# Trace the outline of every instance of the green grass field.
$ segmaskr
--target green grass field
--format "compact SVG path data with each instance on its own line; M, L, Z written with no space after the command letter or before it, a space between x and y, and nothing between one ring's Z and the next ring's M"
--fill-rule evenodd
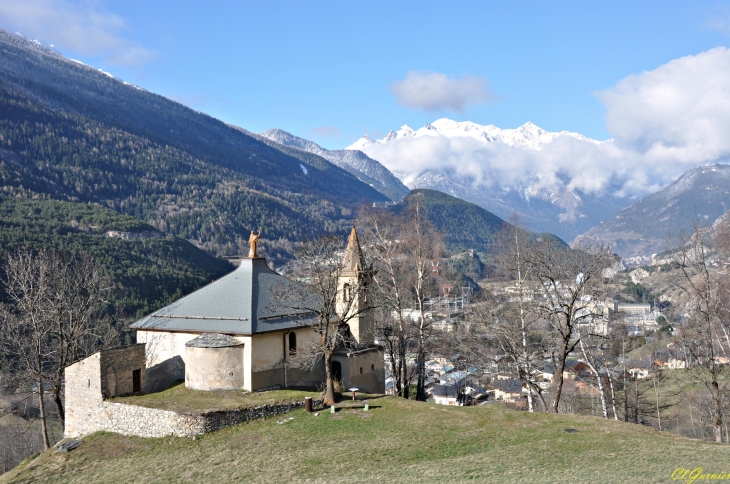
M495 405L479 407L447 407L389 397L370 399L371 410L365 413L362 408L345 408L333 415L323 411L318 417L300 410L269 419L250 422L199 437L195 440L180 438L143 439L100 433L86 437L82 446L68 454L47 453L26 461L12 471L0 477L0 482L66 483L115 482L217 482L525 482L597 483L604 482L670 482L672 473L677 467L697 468L716 473L730 471L730 446L686 439L640 426L590 417L511 411ZM578 433L565 433L565 428L575 428Z

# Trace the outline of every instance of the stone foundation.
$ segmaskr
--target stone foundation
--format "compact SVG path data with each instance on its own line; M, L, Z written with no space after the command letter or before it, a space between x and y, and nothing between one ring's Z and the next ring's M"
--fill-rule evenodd
M244 422L269 417L304 407L304 402L274 404L233 410L183 413L112 402L102 401L98 405L87 409L87 418L84 423L66 431L64 438L74 438L100 431L112 432L128 436L149 437L191 437L207 433ZM313 401L313 405L322 405L322 400Z

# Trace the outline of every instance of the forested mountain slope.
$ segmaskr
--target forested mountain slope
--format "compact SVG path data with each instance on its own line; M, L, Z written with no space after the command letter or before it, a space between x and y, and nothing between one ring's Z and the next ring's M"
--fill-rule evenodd
M218 259L182 239L157 232L153 227L139 220L100 206L76 202L20 199L0 195L0 260L4 261L8 253L23 248L37 249L51 248L63 251L90 254L101 264L118 286L112 298L113 303L134 315L145 314L231 271L234 267L225 260ZM2 296L0 284L0 301Z
M318 157L309 165L217 120L69 59L15 34L0 29L0 182L4 193L13 196L41 196L98 203L139 218L164 231L189 240L215 253L231 255L245 251L250 230L262 226L268 243L261 245L274 259L291 250L291 242L321 231L335 231L362 201L383 201L387 198L346 171Z
M476 205L434 190L424 189L418 189L412 191L402 202L388 207L389 211L398 214L402 214L417 197L422 202L428 218L437 230L441 231L445 236L448 249L453 251L467 249L472 249L484 252L490 251L494 241L495 235L508 225L505 221L488 211Z
M477 205L435 190L425 189L418 189L412 191L402 202L388 207L389 211L398 214L402 214L415 199L419 198L425 209L428 218L438 231L444 234L448 250L453 251L472 249L489 254L494 249L495 239L499 232L511 225L499 217ZM562 245L568 245L553 234L545 233L541 234L530 234L529 237L549 237L555 239Z

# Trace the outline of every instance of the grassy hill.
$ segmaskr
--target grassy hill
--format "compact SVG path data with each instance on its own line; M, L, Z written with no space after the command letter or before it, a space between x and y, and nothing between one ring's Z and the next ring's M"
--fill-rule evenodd
M113 302L133 313L145 314L229 272L233 267L226 261L214 257L183 239L172 236L126 240L105 235L110 230L133 233L154 232L154 228L139 220L96 205L50 200L30 200L0 196L0 263L4 263L8 252L25 247L34 249L45 248L89 253L103 265L120 288Z
M68 454L46 453L35 459L30 459L0 478L1 483L117 482L122 479L127 482L416 482L559 482L564 483L669 482L675 469L703 467L704 472L727 472L728 446L682 438L637 425L591 417L519 412L492 405L480 407L448 407L388 397L370 400L371 410L368 414L357 408L343 409L333 416L325 412L316 417L301 410L287 414L294 419L279 425L276 418L245 423L191 440L182 438L143 439L100 433L85 437L82 446ZM566 428L577 429L577 433L565 433Z

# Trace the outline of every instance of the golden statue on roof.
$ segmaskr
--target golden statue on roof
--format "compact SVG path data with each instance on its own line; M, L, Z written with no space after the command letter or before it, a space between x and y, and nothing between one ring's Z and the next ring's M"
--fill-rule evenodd
M257 245L259 238L261 234L261 229L260 227L257 235L252 229L249 239L250 250L248 256L250 258L258 258L257 251Z

